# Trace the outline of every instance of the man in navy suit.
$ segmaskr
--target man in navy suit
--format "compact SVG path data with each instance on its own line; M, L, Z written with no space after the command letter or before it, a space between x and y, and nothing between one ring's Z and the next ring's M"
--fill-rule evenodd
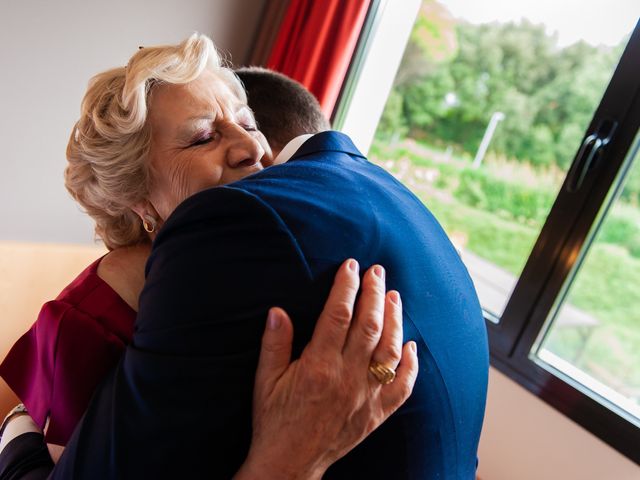
M475 477L476 455L485 406L488 368L487 337L481 310L469 275L441 227L420 200L386 172L367 161L345 134L329 131L295 139L301 133L314 133L324 128L322 121L314 127L300 120L285 132L278 120L269 121L295 146L265 133L284 161L289 150L296 150L287 163L274 166L239 182L199 192L178 206L154 241L133 342L120 366L99 391L68 448L62 464L72 462L76 475L113 476L113 472L127 471L131 478L200 478L216 471L218 478L230 478L246 454L251 434L251 393L265 314L273 304L288 310L295 324L294 355L308 342L338 266L349 256L358 260L363 270L374 263L386 266L386 286L402 294L405 340L417 341L420 370L411 398L383 425L327 471L326 478L362 479L470 479ZM278 97L273 87L267 87L278 114L307 117L297 102L299 86L262 72L267 77L257 82L284 82L285 97ZM259 90L252 90L250 75L241 74L260 123L262 107L253 102Z

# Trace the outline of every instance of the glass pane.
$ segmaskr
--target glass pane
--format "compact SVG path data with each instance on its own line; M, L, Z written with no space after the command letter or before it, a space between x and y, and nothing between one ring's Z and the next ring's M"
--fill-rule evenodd
M640 163L636 148L630 156L632 163L624 185L621 180L611 194L610 207L603 210L601 223L570 278L561 307L549 321L542 340L535 353L540 360L570 377L600 397L616 405L640 421Z
M544 222L570 164L612 74L636 20L631 13L639 9L634 0L586 0L580 3L581 12L596 12L597 28L584 18L576 22L576 11L557 2L523 0L470 2L466 0L424 0L368 156L407 185L438 218L461 254L474 280L483 308L499 318Z

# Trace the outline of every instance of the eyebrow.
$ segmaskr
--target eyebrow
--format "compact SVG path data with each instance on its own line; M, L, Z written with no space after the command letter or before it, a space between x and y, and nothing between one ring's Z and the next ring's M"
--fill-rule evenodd
M211 114L206 114L202 115L198 115L191 117L190 117L186 120L191 121L204 120L209 121L213 121L215 118L215 116Z
M244 110L245 110L253 116L255 116L255 114L251 108L248 105L244 104L238 104L236 107L235 112L236 114Z
M216 115L213 115L209 113L208 114L202 115L196 115L192 117L187 118L187 122L194 122L199 120L203 120L208 122L212 122L216 119Z

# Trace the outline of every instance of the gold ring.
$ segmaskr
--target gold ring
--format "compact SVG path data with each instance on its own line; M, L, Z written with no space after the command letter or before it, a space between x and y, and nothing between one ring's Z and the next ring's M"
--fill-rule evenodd
M369 370L380 384L385 385L390 383L394 381L396 374L395 370L380 363L374 361L369 364Z

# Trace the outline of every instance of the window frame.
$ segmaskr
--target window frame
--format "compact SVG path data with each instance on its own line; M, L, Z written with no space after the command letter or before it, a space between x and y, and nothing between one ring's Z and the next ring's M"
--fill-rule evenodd
M640 69L634 66L640 56L640 21L634 31L588 128L585 137L595 131L603 119L616 119L618 126L610 143L580 189L574 193L567 192L569 173L562 186L498 324L487 321L492 365L535 395L598 437L636 463L640 464L640 427L540 365L531 356L532 349L544 328L548 317L554 311L567 281L571 279L574 268L588 242L594 226L612 188L616 188L628 154L640 130ZM575 167L575 158L569 172Z
M584 249L588 244L595 223L611 189L615 187L629 151L640 130L640 68L636 67L640 54L640 21L638 21L583 139L597 130L603 119L613 120L618 124L613 137L579 189L574 192L567 191L568 179L579 160L575 158L501 316L497 317L489 312L484 312L489 338L491 365L536 396L577 423L640 466L640 427L588 395L571 383L538 364L531 356L532 349L544 328L548 317L559 305L558 301ZM364 28L336 109L334 128L340 128L344 117L349 110L353 91L362 83L376 81L361 76L371 40L376 33L376 28ZM375 25L387 2L373 0L366 25ZM370 119L374 132L379 119ZM389 92L380 92L386 98Z

